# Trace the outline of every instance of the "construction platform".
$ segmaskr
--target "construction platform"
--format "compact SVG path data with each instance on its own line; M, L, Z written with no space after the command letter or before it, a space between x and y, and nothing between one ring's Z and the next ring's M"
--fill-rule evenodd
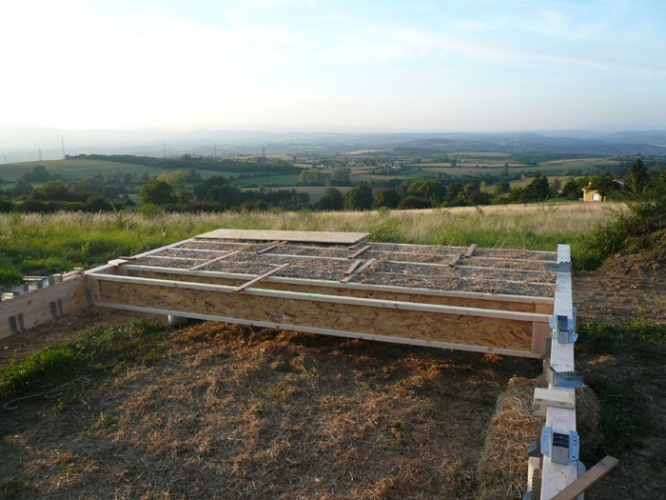
M546 339L552 332L548 322L553 314L558 254L549 252L424 245L408 245L367 242L368 233L324 233L320 232L217 230L135 256L117 259L86 274L92 302L99 306L283 329L426 346L539 358L546 352Z

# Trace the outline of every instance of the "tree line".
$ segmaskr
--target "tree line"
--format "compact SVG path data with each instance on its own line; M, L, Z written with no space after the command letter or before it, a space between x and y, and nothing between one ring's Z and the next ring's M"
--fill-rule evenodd
M563 183L558 180L551 182L544 176L533 177L525 186L512 186L506 178L464 178L449 176L437 178L420 178L403 181L391 180L356 184L344 193L336 187L328 187L318 201L311 204L309 194L292 189L266 189L242 190L223 175L213 176L204 180L196 169L164 171L152 178L146 174L116 173L69 181L53 176L40 164L17 180L10 189L0 190L0 211L51 212L60 210L92 212L131 209L137 206L138 201L145 211L153 207L168 211L206 211L301 210L305 209L329 211L343 210L398 209L412 209L516 203L530 203L558 199L577 200L582 197L583 188L595 189L606 199L622 199L651 196L662 196L666 194L666 169L649 170L641 158L636 158L624 176L608 173L584 177L571 177ZM341 182L349 180L349 172L344 169L337 176Z

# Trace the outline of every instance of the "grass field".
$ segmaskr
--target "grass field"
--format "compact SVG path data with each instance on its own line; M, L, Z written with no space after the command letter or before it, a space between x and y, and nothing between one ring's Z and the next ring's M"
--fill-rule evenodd
M348 231L370 232L373 241L413 242L423 244L492 246L541 250L555 250L558 243L571 243L575 252L577 242L596 224L607 216L614 205L606 204L558 203L422 210L327 213L301 212L268 213L264 212L205 214L172 214L149 216L129 212L92 214L72 213L59 213L51 215L29 214L0 214L0 283L16 282L24 275L45 275L68 271L77 266L90 267L120 256L132 255L218 228Z

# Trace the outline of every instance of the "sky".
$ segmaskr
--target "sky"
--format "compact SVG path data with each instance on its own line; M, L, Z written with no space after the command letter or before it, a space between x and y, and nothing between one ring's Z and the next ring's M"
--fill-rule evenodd
M509 0L355 0L0 0L0 125L30 124L63 129L288 129L296 131L356 131L418 132L604 129L609 130L666 129L666 0L547 1Z

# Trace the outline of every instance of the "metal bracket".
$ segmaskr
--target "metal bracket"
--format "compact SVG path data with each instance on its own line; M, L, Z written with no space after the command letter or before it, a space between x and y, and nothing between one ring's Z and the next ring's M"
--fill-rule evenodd
M557 372L551 365L549 368L549 382L555 387L562 388L566 388L573 389L583 387L585 386L580 375L576 374L576 372Z
M550 326L554 331L553 335L557 340L558 343L568 344L569 343L575 343L578 337L578 334L574 332L575 326L575 312L573 319L563 315L558 315L550 318Z
M542 431L540 443L543 455L550 458L553 463L565 465L578 461L579 457L580 442L578 433L575 431L571 431L567 434L553 431L552 427L544 427Z

